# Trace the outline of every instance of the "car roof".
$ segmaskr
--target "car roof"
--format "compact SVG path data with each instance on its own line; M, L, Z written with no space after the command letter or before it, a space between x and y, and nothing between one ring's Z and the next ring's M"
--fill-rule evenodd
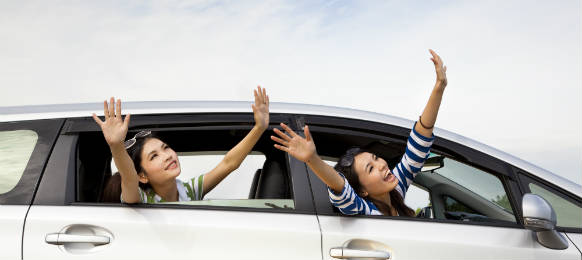
M142 101L138 102L123 102L124 113L128 113L133 115L146 114L206 113L240 113L251 112L251 102L247 101ZM103 103L78 103L76 104L60 104L0 107L0 122L21 121L29 120L63 118L86 117L92 114L103 115ZM573 194L582 198L582 186L533 164L509 154L474 140L443 129L435 127L434 132L435 136L450 140L480 151L507 162L530 173L555 184ZM273 102L270 105L270 113L283 113L328 116L371 121L409 128L413 125L414 121L384 114L354 109L320 105Z

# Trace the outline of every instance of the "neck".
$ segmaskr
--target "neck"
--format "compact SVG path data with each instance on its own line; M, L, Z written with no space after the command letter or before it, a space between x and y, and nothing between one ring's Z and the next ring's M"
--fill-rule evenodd
M175 180L173 181L169 181L165 183L156 185L155 188L152 184L152 188L156 194L157 194L165 201L169 202L173 202L178 201L178 193Z
M397 210L393 207L391 203L390 194L385 194L381 195L370 195L370 197L372 200L380 202L384 204L389 207L386 209L381 209L382 213L383 213L386 215L396 216L397 215Z

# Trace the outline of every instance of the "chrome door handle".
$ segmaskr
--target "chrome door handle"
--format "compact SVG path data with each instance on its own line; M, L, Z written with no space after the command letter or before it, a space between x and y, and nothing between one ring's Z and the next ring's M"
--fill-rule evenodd
M330 249L330 256L334 258L342 259L355 258L361 258L384 259L390 259L391 256L389 252L383 251L372 250L368 250L352 249L344 247L335 247Z
M63 245L69 243L90 243L96 245L102 245L110 243L110 238L106 236L90 235L75 235L60 233L52 233L45 236L45 242L49 244L59 245Z

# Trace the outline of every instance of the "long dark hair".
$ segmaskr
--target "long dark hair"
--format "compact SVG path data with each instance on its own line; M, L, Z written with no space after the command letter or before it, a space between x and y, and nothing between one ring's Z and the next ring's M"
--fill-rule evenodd
M354 162L355 156L365 152L372 152L355 146L354 148L348 149L345 154L340 157L337 164L334 167L335 170L343 174L356 193L361 195L361 184L354 167ZM384 215L392 216L391 209L392 207L397 211L398 215L414 217L415 216L415 212L405 204L403 199L399 192L395 189L389 192L391 206L386 203L371 198L367 198L372 201Z
M103 202L120 202L121 194L121 177L119 172L117 172L108 179L103 192L102 199ZM142 157L141 159L141 154L143 150L143 147L146 141L153 138L162 140L154 133L152 133L146 137L140 138L136 138L136 143L127 150L128 153L133 163L137 173L143 172L147 175L141 165ZM139 187L144 191L152 187L149 183L143 183L139 182Z

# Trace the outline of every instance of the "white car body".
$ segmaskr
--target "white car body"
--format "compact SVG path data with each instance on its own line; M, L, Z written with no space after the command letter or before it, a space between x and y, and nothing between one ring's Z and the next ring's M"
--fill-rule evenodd
M277 212L239 208L182 208L171 206L101 206L97 203L85 203L73 198L71 203L61 204L50 202L52 198L33 198L29 205L0 205L0 259L158 259L162 258L177 259L191 258L214 259L337 259L330 255L339 247L388 252L391 259L580 259L582 255L579 249L582 245L582 229L567 229L568 248L564 250L549 249L537 242L532 231L524 228L520 221L511 225L466 224L458 222L397 218L343 216L331 213L321 213L316 200L323 201L320 188L303 163L288 157L290 171L303 170L310 184L313 194L300 195L295 191L295 205L302 195L313 200L305 202L312 210L295 212L285 211ZM435 136L487 155L523 171L531 177L552 185L578 203L582 200L582 187L568 180L518 158L483 144L437 127L434 131ZM126 102L123 112L137 115L174 116L219 113L250 114L250 102ZM297 118L312 116L366 121L398 128L410 129L413 121L376 113L342 108L299 104L271 103L270 113ZM15 107L0 107L0 125L49 119L82 120L89 122L91 113L102 113L102 104L88 104ZM74 155L56 154L77 141L75 134L62 134L67 130L65 125L57 138L44 168L44 174L73 171L61 167L59 163L65 160L74 160ZM58 233L72 235L106 237L109 243L103 244L80 243L48 244L47 235ZM34 194L51 194L45 190L43 176ZM73 184L63 181L61 190L52 190L58 196Z

